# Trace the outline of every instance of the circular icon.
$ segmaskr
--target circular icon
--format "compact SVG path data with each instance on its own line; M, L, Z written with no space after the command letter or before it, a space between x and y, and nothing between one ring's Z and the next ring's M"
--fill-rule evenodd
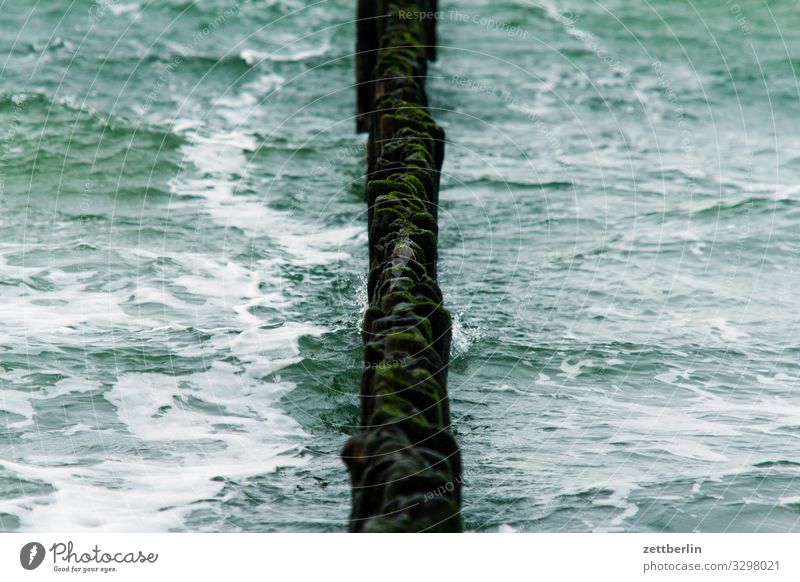
M30 542L23 546L20 552L20 562L23 568L27 570L33 570L40 566L45 557L45 549L43 545L37 542Z

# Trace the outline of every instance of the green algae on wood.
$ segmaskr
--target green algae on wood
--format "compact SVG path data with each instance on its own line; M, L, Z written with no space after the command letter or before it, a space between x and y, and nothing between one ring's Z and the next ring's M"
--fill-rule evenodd
M428 60L435 56L435 19L408 18L402 15L437 9L432 0L360 0L358 5L357 68L358 113L357 129L369 132L367 190L370 269L368 283L368 304L363 324L365 363L361 387L361 432L347 441L342 454L352 479L351 532L457 532L462 530L460 511L462 481L460 451L450 431L451 423L447 390L447 372L451 339L451 317L442 304L442 295L436 280L438 245L437 217L439 176L444 156L444 132L429 113L424 86Z

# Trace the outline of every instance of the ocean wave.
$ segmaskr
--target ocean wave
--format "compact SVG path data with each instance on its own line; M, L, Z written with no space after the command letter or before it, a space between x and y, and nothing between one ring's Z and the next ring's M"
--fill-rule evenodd
M691 218L714 217L725 215L737 215L755 213L780 213L800 207L800 198L755 196L747 198L733 203L724 203L722 202L691 212ZM679 212L680 215L686 216L686 213ZM677 212L672 210L671 215Z
M512 190L521 189L552 190L556 191L573 189L577 186L571 181L554 180L546 181L523 181L516 179L504 179L495 175L482 176L473 177L462 185L468 187L488 186L493 187L507 188Z
M253 49L245 49L238 55L247 65L251 66L259 64L263 62L297 62L306 61L325 56L331 51L331 44L328 42L319 47L299 50L293 53L283 53L260 51Z
M0 92L0 115L11 114L18 127L13 137L31 135L36 137L62 134L79 143L94 142L99 135L120 138L130 137L134 134L151 138L154 144L163 144L167 148L174 147L180 144L180 138L168 128L129 119L123 116L113 115L91 106L72 96L65 96L54 98L44 91L31 91L14 93Z

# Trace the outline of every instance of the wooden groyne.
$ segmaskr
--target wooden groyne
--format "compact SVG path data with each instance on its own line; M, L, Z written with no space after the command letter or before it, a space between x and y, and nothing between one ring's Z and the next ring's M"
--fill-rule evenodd
M450 416L447 392L447 371L451 339L451 320L437 282L437 214L440 171L444 156L444 132L428 112L425 85L428 59L435 57L435 2L428 0L359 0L357 43L358 130L369 131L366 199L368 204L369 253L368 306L362 326L365 360L361 389L361 433L349 439L342 453L352 478L351 532L380 532L461 531L461 464L459 448L450 432Z

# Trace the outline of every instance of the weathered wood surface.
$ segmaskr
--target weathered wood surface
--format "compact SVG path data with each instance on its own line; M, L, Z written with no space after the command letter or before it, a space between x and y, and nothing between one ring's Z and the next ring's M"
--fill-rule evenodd
M425 85L428 59L435 55L435 18L409 18L408 13L436 10L436 3L429 0L359 0L357 48L358 128L369 132L367 190L370 266L368 285L369 304L363 323L365 362L361 388L361 432L348 441L342 453L352 478L351 532L378 532L461 531L461 453L450 431L451 422L447 392L447 371L451 339L451 320L436 280L437 257L439 173L444 159L445 134L428 112Z

